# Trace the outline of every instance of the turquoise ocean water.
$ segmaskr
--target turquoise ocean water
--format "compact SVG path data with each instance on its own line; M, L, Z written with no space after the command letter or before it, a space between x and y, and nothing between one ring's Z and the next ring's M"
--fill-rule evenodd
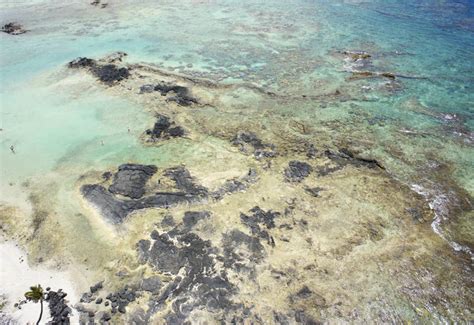
M347 96L346 100L312 103L289 102L275 108L275 113L296 118L331 135L335 142L354 143L363 151L377 158L394 176L425 196L437 213L431 226L456 249L472 255L472 196L474 192L474 2L467 0L426 1L422 0L322 0L252 1L248 0L112 1L103 9L92 6L86 1L0 1L0 23L19 21L28 29L28 33L16 36L0 33L0 169L1 203L24 206L29 194L24 185L29 182L41 182L45 176L72 187L79 174L92 169L105 169L141 156L146 162L148 153L137 138L150 122L147 112L135 102L113 96L92 82L88 86L65 68L68 62L79 56L98 58L115 51L128 52L127 62L147 62L175 72L189 73L223 83L249 82L275 92L295 97L324 95L338 91ZM353 71L397 74L395 83L387 78L350 80ZM159 149L161 163L175 159L172 148ZM372 57L366 61L352 60L345 52L366 52ZM15 154L10 152L10 146L14 146Z
M430 179L429 166L438 163L449 166L449 180L472 195L474 190L473 163L474 94L473 87L474 65L473 3L468 1L297 1L140 1L117 1L100 10L83 1L62 2L40 1L4 1L1 5L1 22L21 21L30 32L16 37L2 33L0 52L1 60L2 156L2 187L4 192L16 192L11 183L20 184L28 178L52 170L64 157L91 143L98 144L105 137L126 137L115 149L118 153L132 142L125 132L128 115L139 114L140 109L122 100L109 98L98 89L75 89L75 82L61 83L67 76L64 65L73 58L80 56L97 57L119 50L129 53L129 61L155 63L174 71L190 71L222 82L247 81L286 93L316 95L342 89L359 99L334 105L314 115L311 106L290 111L301 119L339 123L343 128L329 130L335 133L354 132L373 143L367 150L378 155L402 178L406 174ZM364 51L373 55L368 70L394 73L412 78L401 79L401 85L386 85L383 80L346 83L348 72L361 68L339 55L342 51ZM426 134L424 138L414 140L402 133L416 132ZM98 150L97 157L87 157L94 162L111 153L107 150ZM11 144L15 146L17 155L9 154ZM109 123L118 119L123 123Z

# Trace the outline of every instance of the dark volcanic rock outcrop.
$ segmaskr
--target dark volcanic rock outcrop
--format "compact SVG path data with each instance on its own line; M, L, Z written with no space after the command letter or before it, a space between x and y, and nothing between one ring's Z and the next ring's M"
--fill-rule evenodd
M244 176L239 178L230 179L224 182L222 186L211 194L212 197L216 199L220 199L227 195L232 193L245 191L250 185L256 182L258 178L257 173L254 169L249 169L248 173Z
M95 66L96 64L95 60L88 58L84 57L80 57L68 63L68 67L71 68L90 68Z
M217 270L216 265L219 250L211 245L210 241L204 240L192 231L193 227L199 220L210 217L209 212L186 212L183 223L166 232L160 233L154 231L151 235L152 244L150 240L143 240L138 243L138 249L142 262L150 264L158 271L175 277L162 290L149 301L149 309L146 318L150 317L154 313L170 302L172 307L170 312L164 317L167 324L180 324L185 323L192 311L204 308L210 312L220 312L240 307L229 299L237 289L228 279L225 270Z
M173 101L182 106L189 106L193 104L197 104L198 103L197 99L191 96L189 89L185 87L174 84L162 83L155 86L154 90L160 92L162 96L166 96L170 93L174 94L166 99L169 101Z
M103 184L86 184L81 187L81 192L85 199L95 206L105 218L114 224L122 223L129 214L137 210L149 208L167 208L184 203L198 203L210 198L218 200L229 194L246 189L257 180L257 173L251 169L244 177L227 180L220 188L212 192L197 182L186 168L181 166L166 169L163 173L163 177L170 179L174 182L174 189L170 191L159 191L146 194L145 188L148 181L157 171L156 166L132 164L125 164L120 166L118 170L114 175L113 184L107 189Z
M374 159L361 157L358 156L348 149L343 148L338 151L326 150L325 155L330 159L333 164L332 166L329 164L318 168L318 176L324 176L334 172L342 169L348 165L352 165L356 167L365 167L371 169L385 169L381 163Z
M272 144L264 143L254 132L239 131L237 135L231 140L232 144L239 147L239 150L245 153L249 154L251 153L258 159L275 157L276 155L275 146Z
M151 140L166 139L172 137L181 137L185 135L185 131L182 127L174 125L174 122L170 121L169 117L159 114L157 116L157 120L154 125L152 129L146 130L146 134L150 136Z
M295 161L289 161L289 166L285 169L284 173L287 180L291 182L300 182L305 178L310 175L310 174L313 170L313 168L309 164L305 162Z
M67 305L65 298L68 295L60 289L56 292L54 291L50 291L46 294L45 301L47 301L52 319L47 323L57 325L65 324L70 324L70 314L72 313L72 309Z
M150 93L156 91L160 92L161 96L168 96L166 100L175 102L181 106L189 106L193 104L198 104L198 100L190 94L190 90L186 87L170 83L166 83L162 82L162 83L155 85L150 84L146 84L140 87L140 94L146 93Z
M10 22L2 26L1 31L8 34L13 35L18 35L23 34L27 32L28 31L24 29L22 25L19 24L14 22Z
M156 166L150 165L126 164L119 166L118 172L115 174L113 184L109 187L109 191L114 194L119 194L135 199L142 197L145 192L145 185L151 176L152 177L157 171Z
M275 246L275 242L273 237L269 233L266 229L271 229L275 227L274 219L280 216L280 213L271 211L272 210L266 211L262 210L260 207L256 206L249 211L253 214L248 215L241 213L240 217L242 222L251 230L252 235L266 240L269 245Z
M92 69L93 74L101 81L109 85L111 85L116 82L126 79L131 75L128 69L124 67L120 68L113 64L107 64L105 65L99 65Z
M118 311L123 314L126 313L126 309L127 305L134 301L137 297L136 290L127 286L115 293L111 293L106 296L106 300L110 301L111 311L114 315Z
M110 86L116 83L128 78L130 76L130 72L128 68L123 67L119 67L114 64L102 64L102 63L92 59L84 57L80 57L68 63L68 68L83 68L87 69L97 78L102 82ZM119 53L123 56L125 54Z
M208 191L206 188L196 183L195 179L191 175L187 169L181 166L178 167L170 168L165 171L164 175L168 177L174 181L177 189L181 190L185 193L194 195L205 196L207 195Z
M195 183L189 172L183 167L172 168L165 171L164 176L171 178L176 184L177 192L156 192L152 194L144 196L146 183L149 179L157 170L155 166L131 164L125 164L120 166L118 171L114 176L114 183L107 189L99 184L89 184L81 186L81 191L84 197L97 208L110 222L115 224L122 223L129 214L136 210L155 207L163 207L165 208L183 203L190 203L203 200L207 195L207 189ZM132 198L128 199L116 196L115 194L123 195Z

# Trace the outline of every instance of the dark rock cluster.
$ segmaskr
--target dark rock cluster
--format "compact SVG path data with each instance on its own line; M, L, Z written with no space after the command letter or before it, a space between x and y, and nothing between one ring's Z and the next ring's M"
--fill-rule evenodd
M23 34L27 32L28 31L24 29L22 25L19 24L14 22L10 22L2 26L1 31L8 34L13 35L18 35Z
M164 176L171 178L176 184L177 191L171 192L156 192L147 196L143 196L146 183L156 170L156 166L134 165L127 164L119 167L119 171L114 176L114 183L107 189L103 186L99 184L89 184L81 187L81 192L86 199L98 208L101 212L110 222L115 224L122 223L127 216L133 211L153 207L168 207L177 205L181 203L190 203L203 200L207 195L207 189L195 183L188 170L183 167L172 168L165 171ZM121 193L131 198L129 199L118 197L114 193Z
M92 74L102 82L110 86L116 83L128 78L130 76L130 72L128 68L123 67L119 67L114 64L100 64L96 61L92 59L83 57L80 57L68 63L68 68L85 68L89 70Z
M343 148L338 151L326 150L325 155L332 161L333 165L327 165L318 168L318 176L325 176L329 174L342 169L348 165L352 165L356 167L365 167L371 169L386 169L377 160L369 158L360 157L358 156L348 149Z
M108 5L108 3L101 3L101 0L93 0L90 4L97 7L100 5L100 8L106 8Z
M69 68L91 68L95 66L96 64L95 60L88 58L84 57L80 57L68 63L68 65Z
M203 238L197 233L198 229L206 229L205 224L213 222L213 215L207 211L186 211L182 218L182 222L176 223L172 216L168 215L162 220L160 230L154 229L148 238L140 240L136 246L139 262L151 266L155 274L107 295L104 305L111 310L95 312L97 304L102 304L102 299L97 296L102 286L102 282L92 287L86 295L91 297L86 301L90 304L82 309L82 314L91 322L109 324L112 315L116 313L127 313L127 322L134 324L148 324L154 315L161 312L160 318L164 324L188 324L192 322L193 312L204 310L212 315L216 322L238 324L258 322L260 318L253 306L239 300L239 281L247 282L256 280L257 268L267 258L267 249L276 243L268 232L276 227L277 220L282 217L281 213L262 209L256 206L247 213L241 213L241 221L249 229L249 233L236 229L231 229L222 234L220 245L215 245L210 241ZM304 310L303 305L315 298L318 305L325 304L324 298L305 286L288 298L291 308L287 314L274 311L275 323L289 324L294 323L317 324ZM128 310L128 305L140 297L147 297L147 307L137 306ZM282 271L272 269L272 273L286 277L290 275ZM184 188L190 185L185 183L178 186ZM198 228L200 224L205 226Z
M154 125L152 129L146 130L146 134L150 136L152 140L162 139L166 139L172 137L181 137L185 135L185 129L180 126L174 126L174 122L170 121L169 117L159 114L157 116L157 120Z
M189 106L193 104L197 104L198 103L197 99L190 95L189 89L185 87L173 84L162 83L155 86L154 90L160 92L162 96L166 96L170 92L174 94L173 96L167 98L168 101L173 101L182 106Z
M284 173L287 181L294 182L300 182L304 179L310 175L313 170L312 166L305 162L295 161L290 161L288 166L285 170Z
M222 199L225 195L244 191L252 184L256 182L258 177L257 173L255 169L249 169L248 173L244 176L239 178L230 179L224 182L222 186L210 195L215 199Z
M114 177L113 184L109 187L109 191L114 194L119 194L134 199L140 198L144 195L145 191L145 186L147 182L157 171L157 167L152 165L126 164L119 166L118 170Z
M246 271L247 277L254 268L255 263L259 263L266 255L264 248L257 237L247 235L239 230L233 230L223 236L222 249L213 246L210 241L205 240L193 232L194 226L202 220L211 219L211 214L206 211L189 211L184 214L182 223L165 232L153 231L150 236L150 240L140 240L137 245L138 254L141 262L150 264L158 272L173 277L173 280L162 288L160 280L154 280L156 286L147 290L155 293L149 303L148 313L139 316L144 321L167 304L171 304L171 311L164 317L167 324L182 324L186 322L192 311L203 308L210 312L215 314L224 321L228 316L227 312L239 310L243 313L250 311L243 304L234 302L231 297L239 290L227 277L227 270L232 269L238 272ZM218 270L215 265L219 262L223 263L225 267ZM271 224L271 216L261 217Z
M256 206L249 211L253 214L248 215L241 213L240 218L243 223L248 226L251 231L252 235L256 236L265 240L266 240L269 245L275 246L275 241L273 237L269 233L267 230L275 227L275 223L274 219L280 216L280 213L271 211L272 210L266 211L262 210L260 207Z
M123 314L126 313L126 308L128 304L134 301L137 297L136 290L126 287L121 290L115 293L111 293L106 296L106 300L110 301L111 311L114 315L117 311Z
M156 91L160 92L161 96L166 96L171 93L171 96L167 96L167 101L172 101L176 102L179 106L189 106L193 104L197 104L198 100L190 94L189 88L182 86L163 82L159 84L155 85L146 84L140 87L140 93L150 93Z
M109 85L110 85L128 78L130 75L129 69L124 67L120 68L113 64L108 64L104 65L99 65L95 67L92 71L95 76L101 81Z
M68 306L65 299L67 294L60 289L57 292L53 291L48 291L45 297L45 301L47 301L50 312L52 319L47 323L53 325L70 324L70 314L72 313L72 309Z
M240 151L248 154L252 154L258 159L276 157L275 145L271 144L264 143L255 133L251 132L244 131L240 131L231 141L233 145L238 146Z
M128 215L134 211L147 208L167 208L184 203L198 203L208 198L212 198L218 200L229 194L246 189L257 180L257 173L251 169L245 176L228 180L220 187L212 192L203 186L197 183L186 168L181 166L166 169L162 176L174 181L174 190L165 192L159 191L146 195L146 185L151 177L157 170L156 166L131 164L124 164L119 167L113 178L113 182L108 189L101 184L86 184L81 187L81 192L85 199L98 208L104 217L114 224L122 223ZM113 175L107 175L106 179L110 179Z

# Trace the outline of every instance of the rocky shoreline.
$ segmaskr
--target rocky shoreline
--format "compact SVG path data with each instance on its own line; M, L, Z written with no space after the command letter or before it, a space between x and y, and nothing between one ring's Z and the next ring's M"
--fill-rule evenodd
M76 199L83 210L74 217L85 221L88 230L77 238L92 241L100 258L93 271L97 283L84 292L78 303L66 307L61 293L52 294L54 317L65 322L70 312L79 314L81 324L124 324L246 323L317 324L323 322L383 322L464 320L470 317L463 304L471 298L469 289L464 284L469 277L469 258L465 253L453 251L445 240L432 231L430 224L436 215L421 191L415 191L396 177L389 164L368 153L358 141L301 119L272 113L275 105L293 105L295 98L250 84L222 84L191 76L176 74L143 64L126 64L126 53L120 52L101 59L79 58L68 63L69 73L91 75L106 92L135 101L150 112L150 123L137 133L137 141L151 157L129 157L120 163L98 170L93 168L75 178ZM337 102L349 98L338 92L325 95L299 98L298 103L306 101ZM42 232L53 210L44 206L37 212L37 234ZM355 62L369 60L371 55L361 52L345 52L344 57ZM166 151L173 153L165 159L155 159ZM382 76L392 82L398 82L399 77ZM463 279L453 284L451 273ZM89 255L78 261L87 265ZM39 194L38 204L47 199ZM247 98L257 106L249 108Z
M318 278L327 280L332 271L302 261L301 269L280 270L279 250L301 250L316 260L332 256L335 260L350 264L359 246L378 245L387 255L398 240L387 229L394 227L403 232L415 226L425 239L443 245L430 231L426 223L434 217L423 198L391 177L383 163L344 147L330 147L326 144L306 142L295 150L292 136L271 144L252 131L242 130L239 125L233 135L218 135L239 152L253 159L256 164L244 177L220 180L220 185L209 188L201 184L185 166L178 166L162 169L156 166L126 163L115 171L103 172L102 181L82 184L81 193L88 202L98 209L107 222L117 225L128 224L150 209L158 209L161 220L154 224L148 238L139 239L136 245L137 262L148 270L149 277L141 278L121 288L118 294L111 293L104 298L94 295L83 300L83 316L90 319L95 306L104 304L108 308L95 318L107 322L125 313L128 322L145 323L160 319L169 324L180 324L201 319L225 322L248 322L265 320L280 323L296 323L315 324L326 319L363 319L349 311L337 296L321 290L307 277L315 271ZM233 92L234 86L222 86L167 73L163 74L138 66L122 66L121 59L93 60L82 58L70 63L71 68L86 68L102 82L120 92L138 88L137 97L151 96L156 104L163 105L174 120L185 121L181 116L195 113L181 110L216 106L221 92ZM334 186L356 186L364 183L356 196L364 195L363 204L381 204L392 213L391 217L368 213L357 217L355 237L349 236L330 250L312 247L320 240L312 234L323 224L320 214L330 216L348 197L339 199ZM153 128L146 131L144 141L161 145L173 138L184 135L191 140L204 131L213 134L218 125L188 124L176 127L160 108ZM263 195L260 201L267 209L256 205L234 217L239 226L224 227L215 232L222 202L250 202L248 195ZM291 284L290 275L308 280L293 283L278 301L286 304L270 308L259 300L250 303L247 294L263 295L259 283L269 280L275 288L284 279ZM259 192L266 181L271 180L274 192L293 188L284 203L264 198L265 194ZM400 256L403 261L417 250L417 236L406 233L405 250ZM382 319L400 320L398 307L385 304ZM405 281L415 270L400 261L391 267L406 267L396 281ZM424 255L424 266L436 273L436 261ZM394 300L404 299L407 294L394 291L387 292ZM355 60L366 60L371 56L345 53ZM321 204L312 200L333 201L320 213ZM279 95L258 90L258 94L271 98ZM450 295L439 286L437 296ZM397 196L399 202L392 202L389 193ZM305 208L314 204L320 208L315 211ZM419 286L426 280L412 278ZM173 211L184 210L181 219ZM381 183L388 196L381 195ZM462 287L457 287L458 294L464 295ZM344 185L347 178L356 183ZM390 277L390 268L382 272ZM243 85L249 91L254 92L254 88ZM103 77L103 66L108 67ZM306 237L302 244L298 238ZM330 232L323 237L330 239ZM416 297L425 302L422 295ZM109 286L114 281L107 279Z

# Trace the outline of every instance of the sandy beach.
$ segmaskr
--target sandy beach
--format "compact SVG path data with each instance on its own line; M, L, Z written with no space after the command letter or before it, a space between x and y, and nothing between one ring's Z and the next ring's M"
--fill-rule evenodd
M15 243L3 241L0 242L0 277L2 284L0 291L0 295L4 298L1 313L6 314L12 318L5 324L36 324L40 310L40 305L31 302L21 305L21 309L14 307L14 304L24 299L24 293L29 290L30 286L40 284L45 290L48 286L53 290L61 289L68 294L67 299L72 306L79 301L78 292L73 279L67 271L59 271L42 266L29 266L27 256ZM41 324L47 323L50 319L50 315L47 302L44 302L44 313L42 319ZM71 324L78 324L79 320L77 313L73 313L71 319ZM5 320L8 317L3 316Z

